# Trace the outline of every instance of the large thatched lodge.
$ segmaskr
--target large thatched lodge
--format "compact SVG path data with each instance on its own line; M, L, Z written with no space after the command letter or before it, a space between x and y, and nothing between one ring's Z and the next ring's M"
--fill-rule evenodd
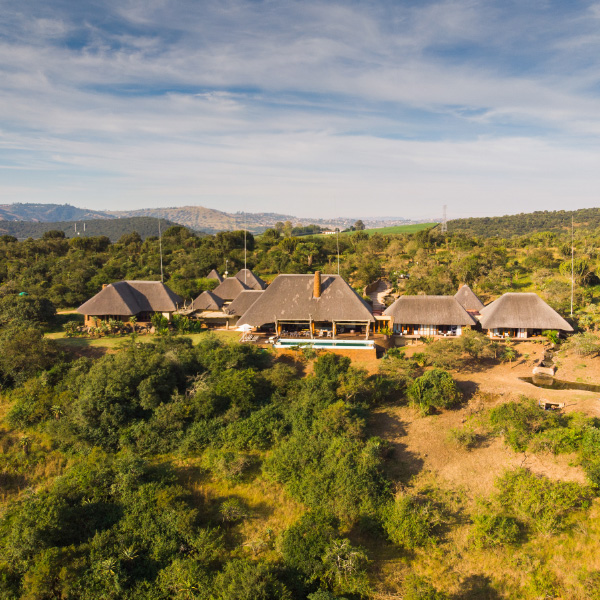
M486 306L467 285L462 286L454 296L401 295L381 314L374 314L371 306L339 275L323 274L279 274L269 286L250 270L243 269L234 276L223 279L215 270L208 275L221 283L212 291L204 291L189 304L183 304L183 300L162 283L154 281L124 281L108 285L77 310L85 316L86 325L92 325L96 319L106 320L111 319L127 320L134 315L140 322L149 321L153 313L160 313L169 318L176 312L188 315L210 327L241 327L277 337L339 338L344 337L371 339L378 333L386 334L397 345L424 337L450 338L462 335L466 328L481 330L491 338L523 340L538 337L546 330L556 330L564 333L573 331L572 326L535 293L507 293Z
M240 318L239 325L248 325L254 328L271 329L277 334L285 336L303 334L307 337L322 336L333 337L339 332L350 332L368 337L371 327L375 320L368 305L340 275L323 275L317 271L314 275L286 274L277 276L274 281L248 309Z

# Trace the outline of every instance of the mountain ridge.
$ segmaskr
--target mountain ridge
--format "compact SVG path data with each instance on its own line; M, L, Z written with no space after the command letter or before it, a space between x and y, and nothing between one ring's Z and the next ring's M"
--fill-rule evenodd
M200 206L195 206L148 208L122 211L98 211L78 208L70 205L46 204L33 204L16 203L0 205L0 221L47 222L69 222L89 220L149 217L160 218L188 227L193 230L208 233L245 228L254 233L261 233L279 222L291 221L294 226L318 225L324 228L346 228L354 224L361 217L324 219L320 218L302 218L284 214L269 212L248 213L244 212L230 213ZM372 228L405 224L414 222L407 219L399 218L372 219L362 218L365 225Z

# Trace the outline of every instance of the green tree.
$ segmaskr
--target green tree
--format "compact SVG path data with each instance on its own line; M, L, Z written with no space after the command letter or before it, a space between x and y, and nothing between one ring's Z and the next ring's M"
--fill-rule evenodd
M440 369L432 369L414 381L408 389L408 395L412 404L420 410L423 415L427 415L437 408L450 408L460 402L461 396L459 389L450 374Z

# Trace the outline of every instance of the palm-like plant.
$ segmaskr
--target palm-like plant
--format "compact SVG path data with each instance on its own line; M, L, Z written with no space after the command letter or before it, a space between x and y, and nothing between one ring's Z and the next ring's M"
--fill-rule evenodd
M136 331L137 318L135 315L129 318L129 323L133 333L134 332Z

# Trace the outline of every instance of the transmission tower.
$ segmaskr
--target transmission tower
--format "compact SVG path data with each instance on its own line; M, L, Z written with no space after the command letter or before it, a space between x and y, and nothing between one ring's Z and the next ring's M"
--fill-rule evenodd
M441 225L441 233L447 233L447 205L443 205L443 217Z

